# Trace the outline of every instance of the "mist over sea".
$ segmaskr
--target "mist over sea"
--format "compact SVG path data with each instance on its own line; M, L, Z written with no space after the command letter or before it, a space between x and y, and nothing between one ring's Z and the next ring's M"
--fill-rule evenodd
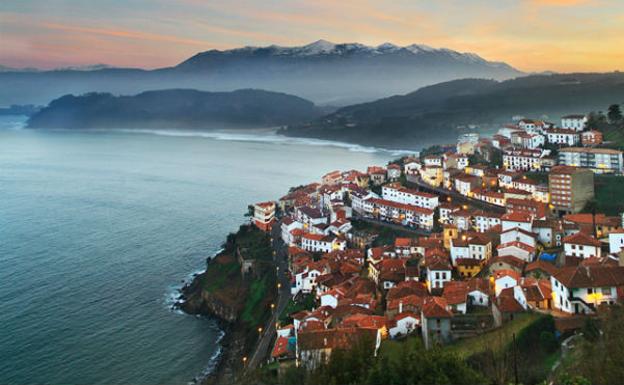
M235 230L243 220L248 202L279 198L292 186L318 180L327 171L384 164L398 154L364 147L331 142L278 137L269 133L209 133L141 130L83 131L58 130L54 131L22 129L24 118L0 116L0 348L0 383L97 384L128 384L185 383L210 368L218 348L219 329L212 320L185 315L170 309L181 280L204 267L206 257L216 253L228 232Z

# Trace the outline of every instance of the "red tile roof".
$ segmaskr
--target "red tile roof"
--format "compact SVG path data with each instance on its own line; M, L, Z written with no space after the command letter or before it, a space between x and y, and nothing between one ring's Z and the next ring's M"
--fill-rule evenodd
M565 243L581 245L585 245L597 247L601 247L601 242L592 237L581 232L577 233L564 238L563 242Z
M425 301L423 305L422 310L423 315L427 318L450 318L454 316L447 308L448 305L445 299L441 297L428 297Z

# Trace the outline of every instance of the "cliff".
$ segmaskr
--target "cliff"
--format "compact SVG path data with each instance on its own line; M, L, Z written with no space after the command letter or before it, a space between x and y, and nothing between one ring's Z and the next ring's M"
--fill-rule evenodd
M203 383L218 384L234 382L236 376L244 371L242 357L250 355L258 336L257 327L265 325L270 315L270 304L274 302L276 297L276 279L269 236L251 225L242 225L237 233L229 235L222 252L213 258L208 258L206 271L196 276L193 281L183 287L181 297L178 306L187 313L204 315L217 319L226 334L221 342L222 354L215 370L210 376L202 380ZM242 274L239 258L253 259L253 268Z

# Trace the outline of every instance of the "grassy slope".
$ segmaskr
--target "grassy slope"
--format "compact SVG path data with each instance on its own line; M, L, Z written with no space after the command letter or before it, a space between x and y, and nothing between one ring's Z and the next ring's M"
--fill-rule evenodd
M595 180L595 196L598 206L597 211L602 212L608 215L618 215L624 211L624 177L620 176L596 175Z

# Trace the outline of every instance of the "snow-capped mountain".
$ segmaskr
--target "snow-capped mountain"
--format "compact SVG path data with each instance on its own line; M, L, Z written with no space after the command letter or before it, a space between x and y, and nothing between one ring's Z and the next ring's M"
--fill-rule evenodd
M427 85L462 78L483 78L501 80L517 77L523 73L504 63L489 61L474 53L464 53L445 48L436 48L419 44L400 46L390 43L371 46L358 43L333 43L323 39L306 45L291 47L273 45L262 47L250 46L228 50L212 50L199 53L173 68L180 73L209 75L217 84L222 85L226 82L229 86L266 88L296 94L321 103L336 103L364 101L400 93L407 93Z
M195 63L205 57L219 55L235 56L240 55L254 55L284 57L321 57L344 56L374 56L393 55L416 56L436 55L447 56L457 61L469 63L480 63L497 67L508 66L504 63L487 61L475 53L466 52L464 53L446 48L435 48L420 44L413 44L403 47L387 42L374 47L358 43L345 43L337 44L322 39L306 45L290 47L274 45L263 47L249 46L222 51L212 50L200 53L182 63L177 67L184 67Z
M397 94L404 94L428 85L463 78L481 78L503 80L523 75L523 73L504 63L489 61L473 53L464 53L445 48L434 48L426 45L414 44L403 46L388 43L372 46L356 43L336 44L322 39L306 45L291 47L273 45L262 47L245 47L228 50L211 50L199 53L173 67L150 70L99 67L75 68L34 72L0 72L0 81L5 87L0 88L0 104L44 104L67 93L106 92L117 94L134 94L147 90L174 88L189 88L208 91L229 91L244 88L252 88L283 92L303 97L320 104L343 105L373 100Z

